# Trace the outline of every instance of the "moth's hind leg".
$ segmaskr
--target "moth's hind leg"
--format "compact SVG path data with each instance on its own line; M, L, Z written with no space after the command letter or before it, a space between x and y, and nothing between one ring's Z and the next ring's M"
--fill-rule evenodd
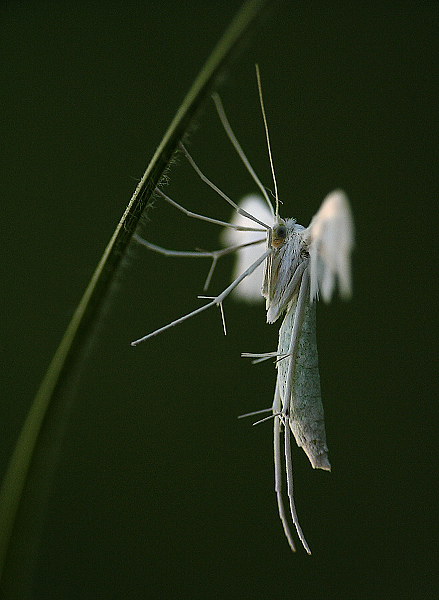
M255 262L238 277L226 288L217 296L216 296L208 303L189 313L146 335L130 343L132 346L136 346L150 338L159 334L204 311L213 306L220 306L223 301L238 284L255 270L269 255L272 251L271 249L267 249Z
M286 536L290 546L293 551L296 550L293 538L283 500L282 489L282 465L280 445L281 425L281 420L280 416L274 416L274 453L275 475L275 490L277 499L279 514L283 527Z
M287 493L289 500L291 517L295 526L299 538L304 548L309 555L311 551L300 526L294 501L293 490L293 473L291 449L291 431L289 423L289 417L285 415L284 426L285 454L285 461L287 481Z
M265 232L268 227L264 225L259 227L248 227L236 225L223 221L192 212L176 202L163 192L160 188L156 187L155 192L167 202L185 214L186 216L225 227L227 227L243 231L258 231ZM258 223L261 223L246 211L242 211L238 206L238 212ZM233 207L237 206L231 200Z
M304 548L309 555L311 551L300 526L294 501L293 490L293 474L291 450L291 435L288 415L282 412L281 400L277 382L273 405L274 423L274 453L275 475L275 490L277 499L279 514L286 537L292 550L295 551L295 546L288 518L283 499L282 488L282 472L281 431L283 425L284 439L284 450L287 485L287 493L289 501L290 511L291 518L295 526L299 538Z
M228 254L233 253L242 248L263 243L264 239L231 246L219 250L209 251L182 251L167 249L149 242L137 234L133 234L133 239L141 245L149 249L165 256L171 257L194 258L204 258L208 257L212 259L212 264L209 271L202 291L206 291L209 285L218 260L221 257Z

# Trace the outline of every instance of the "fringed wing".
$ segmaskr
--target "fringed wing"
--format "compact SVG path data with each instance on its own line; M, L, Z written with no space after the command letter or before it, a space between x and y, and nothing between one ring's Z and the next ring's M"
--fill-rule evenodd
M337 280L341 297L349 298L351 291L351 277L350 256L354 241L354 230L352 214L347 196L342 190L335 190L325 198L320 208L313 218L309 226L303 233L303 238L309 248L310 262L310 298L312 302L320 293L324 301L329 302L336 286Z
M277 365L278 373L278 383L282 406L289 408L289 424L298 446L303 448L314 468L330 470L324 420L324 414L321 396L316 337L316 306L307 296L303 307L298 307L296 299L293 301L286 314L280 329L279 336L278 356L287 356L279 359ZM295 319L299 320L299 333L298 340L292 340ZM294 344L297 348L294 353ZM284 397L288 394L289 398Z
M232 293L234 298L240 300L251 303L257 303L262 301L261 287L263 278L263 266L261 265L250 275L243 280L235 289ZM253 215L263 222L267 223L271 223L272 217L268 207L264 199L260 196L256 194L251 194L244 197L239 204L240 208ZM236 258L233 276L233 281L251 265L261 255L261 247L258 245L252 245L240 249L236 251ZM243 231L239 231L229 228L225 228L221 236L221 242L225 247L248 243L264 238L264 234L260 232ZM230 222L234 225L245 226L249 226L249 220L235 212Z

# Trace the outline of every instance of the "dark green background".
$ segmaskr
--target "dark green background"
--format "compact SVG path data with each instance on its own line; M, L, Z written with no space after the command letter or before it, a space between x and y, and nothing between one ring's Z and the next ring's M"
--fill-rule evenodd
M240 358L240 352L274 350L278 327L265 325L264 309L225 303L229 335L223 337L218 314L213 310L133 350L128 342L195 308L208 264L166 259L144 251L133 251L118 278L118 285L85 368L66 433L48 509L36 567L35 598L434 598L437 534L437 430L435 425L437 354L433 325L436 311L437 175L437 2L404 2L383 8L380 3L283 3L278 7L231 70L221 93L229 118L256 171L269 187L271 182L255 82L254 61L260 64L283 214L307 225L326 193L342 186L351 198L356 224L353 301L318 307L318 333L321 379L333 473L313 472L303 452L294 448L296 500L301 523L314 554L291 553L281 530L273 489L271 423L254 428L236 415L271 405L276 375L270 363L254 366ZM219 2L5 2L1 9L2 76L2 280L1 467L3 473L38 384L102 252L154 150L204 60L240 5L239 0ZM255 188L224 135L213 107L208 104L191 139L192 152L206 173L234 199ZM145 231L147 238L170 248L219 247L218 230L158 204ZM170 195L192 210L227 219L231 212L183 162L170 170ZM229 279L231 263L225 260L218 268L211 291L219 291Z

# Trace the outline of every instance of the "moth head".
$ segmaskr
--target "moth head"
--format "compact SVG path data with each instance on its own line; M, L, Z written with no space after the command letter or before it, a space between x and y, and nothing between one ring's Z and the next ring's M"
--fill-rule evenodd
M283 220L279 220L279 221L273 228L271 234L271 246L276 249L280 247L285 241L287 237L288 233L288 229L286 224Z

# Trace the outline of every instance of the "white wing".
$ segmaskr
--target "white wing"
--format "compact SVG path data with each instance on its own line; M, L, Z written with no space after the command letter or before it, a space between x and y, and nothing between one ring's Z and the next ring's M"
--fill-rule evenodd
M318 296L320 291L322 297L327 303L331 298L338 279L340 296L347 298L351 295L351 275L350 256L354 241L354 230L352 214L347 196L342 190L335 190L325 198L320 208L313 218L309 226L303 233L303 238L309 246L310 260L310 298L312 302Z
M251 303L262 302L263 298L261 293L261 289L263 276L263 265L261 265L250 275L245 278L235 289L232 293L235 299L242 300ZM254 194L245 196L239 203L239 207L254 216L264 223L271 224L272 220L272 216L265 200L261 196ZM260 239L265 241L265 234L262 232L240 231L230 228L225 228L221 236L221 242L225 247L246 243ZM241 249L236 252L236 258L233 276L233 281L252 264L254 263L261 254L261 245L258 244ZM249 220L235 212L230 222L235 225L245 226L249 226Z

